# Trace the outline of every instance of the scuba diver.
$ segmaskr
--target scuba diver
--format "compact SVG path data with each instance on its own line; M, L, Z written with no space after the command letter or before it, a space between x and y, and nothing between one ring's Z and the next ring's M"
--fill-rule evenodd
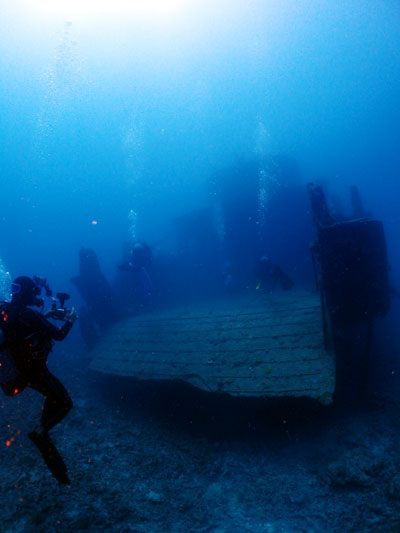
M70 297L64 293L58 293L57 298L60 302L59 308L54 298L52 308L46 313L42 314L44 302L40 296L43 287L50 298L52 294L45 279L20 276L15 279L11 287L12 297L11 302L0 302L0 323L3 340L0 360L8 360L7 376L1 372L3 366L0 361L0 375L1 387L6 395L15 396L28 387L40 392L45 398L40 424L29 434L29 438L37 447L51 472L59 482L70 484L66 466L49 436L49 431L65 417L72 407L72 401L65 387L47 368L47 358L52 349L54 340L61 341L67 336L77 318L75 309L67 310L64 306L64 301ZM48 319L62 320L64 324L60 328L51 323ZM30 307L43 307L40 312Z
M255 274L258 282L257 284L257 288L261 288L269 290L273 290L279 286L283 290L287 291L292 289L294 284L292 279L283 270L280 266L273 263L268 257L264 255L257 262L255 270Z
M136 314L140 312L151 304L154 296L154 287L149 273L152 265L152 252L149 246L143 241L137 241L132 245L126 251L123 263L119 265L116 280L114 285L122 306L125 307L126 311L131 314Z
M143 241L136 241L133 245L128 251L126 260L119 267L120 269L125 270L138 270L142 268L149 270L152 262L152 252L149 246Z

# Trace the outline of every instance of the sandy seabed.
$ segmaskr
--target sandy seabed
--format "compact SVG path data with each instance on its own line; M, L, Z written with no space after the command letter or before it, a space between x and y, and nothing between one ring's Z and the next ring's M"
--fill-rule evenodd
M59 348L51 358L51 369L69 387L75 407L65 420L53 430L52 436L69 468L71 487L61 486L53 479L27 435L39 418L42 401L40 395L30 389L13 399L3 397L0 418L2 441L0 449L1 479L1 532L112 532L287 533L400 532L400 437L399 402L395 400L396 375L380 395L380 402L369 408L315 410L291 405L276 409L259 400L250 402L212 396L178 384L140 383L130 379L109 378L88 372L88 359L83 356L70 359Z

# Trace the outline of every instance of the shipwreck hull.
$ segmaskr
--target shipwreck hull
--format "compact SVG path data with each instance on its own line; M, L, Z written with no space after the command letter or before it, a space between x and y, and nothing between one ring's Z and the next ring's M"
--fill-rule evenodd
M103 337L93 353L91 369L101 373L133 377L145 380L176 380L183 381L206 391L224 393L235 396L258 397L307 397L326 403L331 403L335 385L335 361L332 351L326 348L327 343L323 333L319 294L293 291L289 293L264 294L259 292L255 295L211 302L128 318L113 326Z

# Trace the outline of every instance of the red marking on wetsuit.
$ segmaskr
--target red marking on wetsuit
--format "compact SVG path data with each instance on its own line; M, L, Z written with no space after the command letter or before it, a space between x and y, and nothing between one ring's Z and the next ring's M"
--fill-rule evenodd
M14 395L18 394L19 390L20 389L15 388L17 389L14 389Z
M2 311L1 312L3 319L3 320L5 323L8 319L8 316L6 312L4 310Z
M6 441L6 445L9 446L17 439L15 438L21 434L21 430L18 430L15 436L13 436L8 440ZM8 427L10 427L9 425ZM16 488L18 488L17 486Z

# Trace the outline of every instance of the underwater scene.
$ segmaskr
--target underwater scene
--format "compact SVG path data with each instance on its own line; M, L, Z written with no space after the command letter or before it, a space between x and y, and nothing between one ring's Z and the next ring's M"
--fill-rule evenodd
M0 496L0 533L106 532L119 533L400 533L400 105L400 4L394 0L39 0L0 0Z

